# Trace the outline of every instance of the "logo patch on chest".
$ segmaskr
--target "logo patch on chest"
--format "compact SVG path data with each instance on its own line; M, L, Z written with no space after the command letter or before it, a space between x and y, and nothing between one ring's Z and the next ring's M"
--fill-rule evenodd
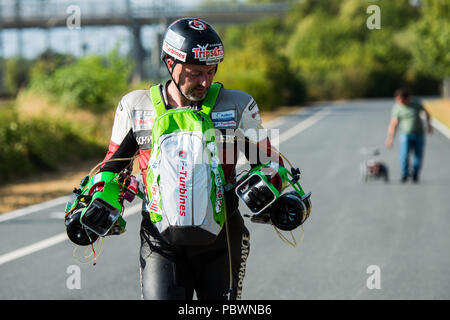
M132 116L134 129L135 131L144 130L151 130L153 125L154 117L154 115L152 111L146 110L136 110L132 111Z
M236 122L236 111L234 110L227 110L229 111L216 112L212 112L211 114L211 118L215 127L235 127L237 123Z

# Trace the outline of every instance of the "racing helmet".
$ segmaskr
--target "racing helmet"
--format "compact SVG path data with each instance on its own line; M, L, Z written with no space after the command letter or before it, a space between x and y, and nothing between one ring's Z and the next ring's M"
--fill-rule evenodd
M224 46L219 36L212 26L205 21L195 18L181 18L170 24L164 35L161 53L161 59L165 64L165 60L169 57L173 58L176 63L204 65L216 65L223 61L224 57Z

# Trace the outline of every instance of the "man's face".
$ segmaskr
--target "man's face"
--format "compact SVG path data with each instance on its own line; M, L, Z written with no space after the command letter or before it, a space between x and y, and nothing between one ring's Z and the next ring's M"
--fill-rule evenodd
M173 78L177 81L183 94L191 101L200 101L204 99L212 82L215 75L216 65L205 65L183 64L176 64L172 74Z
M410 103L410 97L403 97L399 95L399 96L396 97L396 102L397 102L403 105L408 106Z

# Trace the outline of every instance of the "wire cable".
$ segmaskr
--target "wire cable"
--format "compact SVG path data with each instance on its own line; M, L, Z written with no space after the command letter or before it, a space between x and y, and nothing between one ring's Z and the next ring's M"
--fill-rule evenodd
M104 164L115 161L133 161L141 156L143 154L139 154L132 157L126 158L118 158L106 160L102 161L92 168L88 175L90 177L92 177L93 173L101 166Z
M294 248L297 247L298 244L301 243L304 237L304 229L302 225L301 228L302 233L299 241L296 240L291 230L290 233L292 241L288 239L280 232L276 226L273 226L277 234L282 241L294 247Z

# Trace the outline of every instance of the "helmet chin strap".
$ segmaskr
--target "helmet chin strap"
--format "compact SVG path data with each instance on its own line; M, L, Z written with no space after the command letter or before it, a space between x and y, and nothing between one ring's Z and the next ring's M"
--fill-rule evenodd
M198 102L191 101L188 97L185 96L181 89L179 85L175 80L173 76L172 72L170 72L169 68L167 64L167 60L164 60L166 67L169 73L172 80L180 94L187 100L190 101L190 105L193 106L198 106ZM175 67L179 62L178 63L175 59L174 62L172 66L172 71Z
M201 101L193 101L186 97L182 91L179 85L175 80L173 76L172 72L171 73L167 64L167 59L165 59L164 62L167 69L173 82L180 93L186 100L190 101L190 105L193 107L195 106L199 106ZM175 68L175 67L179 62L175 60L174 61L172 66L172 70ZM216 64L215 71L217 74L218 64Z

